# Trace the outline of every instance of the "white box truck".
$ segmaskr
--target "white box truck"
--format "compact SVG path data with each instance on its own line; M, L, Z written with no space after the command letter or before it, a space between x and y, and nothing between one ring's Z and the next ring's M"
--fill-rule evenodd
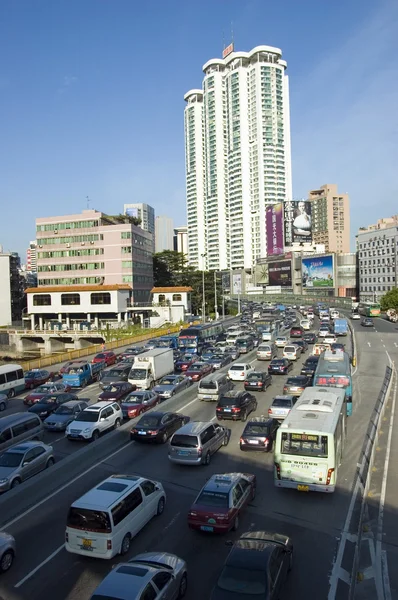
M134 363L129 373L128 380L131 384L136 386L137 390L143 390L150 389L156 385L162 377L173 372L174 368L173 348L155 348L136 356Z

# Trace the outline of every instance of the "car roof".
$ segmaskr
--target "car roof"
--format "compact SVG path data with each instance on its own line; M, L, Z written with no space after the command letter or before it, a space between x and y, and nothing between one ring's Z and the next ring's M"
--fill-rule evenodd
M140 593L145 587L159 569L145 564L135 564L131 561L126 563L120 563L115 566L95 590L95 596L107 598L117 598L120 600L127 600L140 597Z
M79 399L75 400L71 400L61 405L63 407L73 407L77 405L78 404L83 403L87 404L87 400Z
M291 395L278 395L274 397L272 401L273 403L276 400L287 400L285 399L293 400L293 396Z
M101 509L108 508L120 498L120 496L135 488L140 484L147 480L139 475L119 474L114 474L99 483L94 487L72 503L72 507L89 508L94 508Z
M111 401L103 400L105 401L100 401L88 406L88 407L83 410L85 411L89 411L93 412L98 411L105 407L110 405L115 404L115 401Z
M175 433L183 435L190 435L188 434L196 435L202 432L206 428L214 424L210 421L192 421L180 427Z
M233 473L217 474L212 475L206 483L202 489L208 491L218 491L229 492L242 476L244 476L242 473L234 472Z
M163 418L163 416L170 414L175 414L170 411L151 411L147 413L142 415L141 416L140 420L149 417L154 417L159 419Z
M34 441L28 441L14 446L13 446L4 451L7 452L11 452L9 451L20 453L24 453L28 450L35 447L40 446L41 448L44 444L42 442Z

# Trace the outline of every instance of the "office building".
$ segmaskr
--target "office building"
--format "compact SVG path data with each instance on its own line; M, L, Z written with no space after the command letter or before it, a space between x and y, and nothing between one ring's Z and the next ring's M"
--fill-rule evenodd
M187 258L188 254L188 226L182 226L180 227L174 228L174 250L180 253L183 253Z
M0 279L1 283L0 306L0 326L9 326L22 320L22 313L24 306L24 278L20 276L21 261L19 255L13 252L3 253L1 246L0 248Z
M292 197L289 101L288 78L285 73L287 66L280 49L261 45L248 52L236 52L231 44L223 53L223 59L211 59L203 66L204 76L202 89L193 89L185 94L185 137L188 251L189 263L195 267L213 270L252 268L258 257L266 255L265 211L267 205L283 201Z
M311 201L312 215L312 238L314 244L325 244L325 252L346 253L350 253L350 206L348 193L343 194L339 193L336 184L326 184L317 189L309 191L309 200Z
M31 241L26 253L26 271L33 272L31 273L36 273L37 271L37 244L36 240L32 241Z
M398 225L398 215L393 215L393 216L386 218L379 219L376 224L373 224L366 227L360 227L359 234L362 234L362 232L367 232L381 230L390 228Z
M378 301L387 292L396 287L397 274L398 225L386 228L374 226L367 228L361 228L356 237L359 277L359 293L361 301Z
M139 226L145 231L149 232L152 236L153 244L153 253L155 250L155 211L153 207L145 203L131 203L127 204L124 204L124 215L131 216L140 219L141 222Z
M161 252L167 250L174 250L174 226L173 221L170 217L164 216L157 216L155 220L155 253Z
M130 223L128 219L119 216L110 216L95 210L85 210L80 214L41 218L36 219L38 287L45 286L68 286L129 284L132 288L132 301L137 302L145 302L150 300L150 291L153 285L152 235L141 228Z

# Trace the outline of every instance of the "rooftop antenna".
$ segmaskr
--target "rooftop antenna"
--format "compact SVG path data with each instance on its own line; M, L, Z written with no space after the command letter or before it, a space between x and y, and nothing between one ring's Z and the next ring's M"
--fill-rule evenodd
M91 200L88 195L87 197L86 195L87 209L91 208L90 207L90 204Z
M234 44L234 34L233 25L233 21L231 21L231 43Z

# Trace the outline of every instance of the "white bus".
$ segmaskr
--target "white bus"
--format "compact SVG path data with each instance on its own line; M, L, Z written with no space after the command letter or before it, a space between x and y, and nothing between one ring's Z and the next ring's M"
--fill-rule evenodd
M293 488L303 492L314 491L330 493L335 491L339 466L341 462L343 448L346 436L346 422L345 389L322 387L308 387L304 391L297 402L281 425L277 432L274 454L274 479L276 487L282 487Z
M17 364L9 364L0 366L0 394L4 394L11 398L25 389L25 381L24 374L23 370L21 366Z

